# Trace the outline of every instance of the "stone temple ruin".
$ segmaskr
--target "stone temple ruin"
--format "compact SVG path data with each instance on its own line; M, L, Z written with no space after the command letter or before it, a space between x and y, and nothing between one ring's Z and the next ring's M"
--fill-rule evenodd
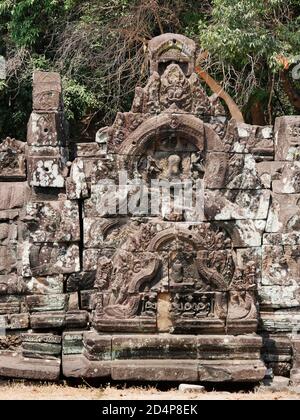
M278 117L274 126L253 126L228 118L217 96L208 97L195 71L195 43L182 35L166 34L149 41L150 78L145 88L137 87L131 111L118 114L112 126L101 129L92 143L70 143L64 118L60 76L55 73L35 72L33 79L33 111L29 119L27 143L8 138L0 144L0 314L2 333L0 337L0 377L56 380L60 378L111 378L117 380L192 381L261 381L269 368L275 375L288 376L295 383L299 382L300 277L300 116ZM197 186L202 185L203 204L177 208L174 203L178 186L189 183L193 205ZM170 184L169 203L161 193L161 181ZM143 198L152 198L143 206L137 179L147 191ZM116 203L114 212L107 206L106 202ZM140 210L133 212L128 200ZM120 174L127 173L124 183Z

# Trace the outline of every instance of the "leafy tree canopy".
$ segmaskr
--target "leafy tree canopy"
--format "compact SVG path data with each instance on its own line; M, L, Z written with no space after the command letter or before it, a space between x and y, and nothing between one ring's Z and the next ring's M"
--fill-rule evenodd
M63 79L66 112L71 124L71 132L74 139L92 139L97 128L111 123L116 112L129 109L135 85L144 82L148 71L145 55L148 39L165 32L180 32L193 38L201 48L199 52L199 65L218 81L238 104L249 122L263 124L272 122L277 115L300 113L299 81L291 77L292 67L298 63L300 52L300 0L119 0L0 0L0 53L7 58L7 79L0 82L0 133L2 138L8 135L25 139L26 124L31 110L31 95L32 73L35 69L60 71Z

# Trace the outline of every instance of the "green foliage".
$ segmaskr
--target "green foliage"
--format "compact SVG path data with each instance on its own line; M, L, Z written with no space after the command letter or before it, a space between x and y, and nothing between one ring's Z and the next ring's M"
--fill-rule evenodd
M239 96L241 105L246 109L253 103L253 98L265 102L264 107L269 102L269 98L274 92L270 84L275 83L277 91L277 97L282 96L279 75L288 63L298 62L300 50L300 31L299 27L300 19L300 0L270 0L266 1L248 0L212 0L212 12L204 16L199 20L199 35L202 46L212 54L214 60L220 62L215 71L215 76L219 78L224 71L224 66L233 76L240 75L231 84L231 94L235 97ZM250 86L244 87L242 79L246 80L250 73L251 82ZM290 106L285 112L296 112ZM272 98L272 105L276 106Z
M64 102L66 110L66 115L69 120L79 120L85 117L90 109L96 109L100 104L96 95L92 92L88 90L86 86L78 83L74 79L63 78Z
M290 57L296 55L300 50L300 32L299 28L300 18L296 15L292 21L287 21L284 12L289 7L291 8L300 6L300 0L271 0L267 1L247 0L214 0L212 12L211 16L202 19L199 23L199 29L200 37L203 47L218 54L223 60L232 64L237 64L242 65L247 63L250 56L256 56L266 60L271 67L277 67L279 64L275 57L280 54Z

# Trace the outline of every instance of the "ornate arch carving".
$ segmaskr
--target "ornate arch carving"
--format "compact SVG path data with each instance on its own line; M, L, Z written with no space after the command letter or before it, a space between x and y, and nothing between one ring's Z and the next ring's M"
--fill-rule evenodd
M173 239L178 239L191 245L192 245L195 250L197 250L200 248L201 244L198 237L195 232L191 232L190 230L182 228L178 229L170 228L160 232L153 237L148 246L148 252L156 252L160 250L163 245L169 242Z
M177 134L181 134L196 146L199 151L209 151L224 152L224 146L221 139L209 125L204 123L199 119L194 116L189 114L164 113L162 114L151 118L142 123L135 131L130 134L120 147L120 153L130 155L141 155L145 151L148 144L162 134L175 132Z

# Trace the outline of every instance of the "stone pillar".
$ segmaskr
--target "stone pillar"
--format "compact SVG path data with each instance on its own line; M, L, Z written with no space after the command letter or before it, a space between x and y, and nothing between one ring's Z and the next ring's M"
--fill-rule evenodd
M62 94L61 79L59 73L36 71L33 76L33 110L28 125L27 144L28 142L27 153L28 176L29 184L33 187L49 187L61 189L65 187L65 178L67 174L68 147L66 122L64 120Z

